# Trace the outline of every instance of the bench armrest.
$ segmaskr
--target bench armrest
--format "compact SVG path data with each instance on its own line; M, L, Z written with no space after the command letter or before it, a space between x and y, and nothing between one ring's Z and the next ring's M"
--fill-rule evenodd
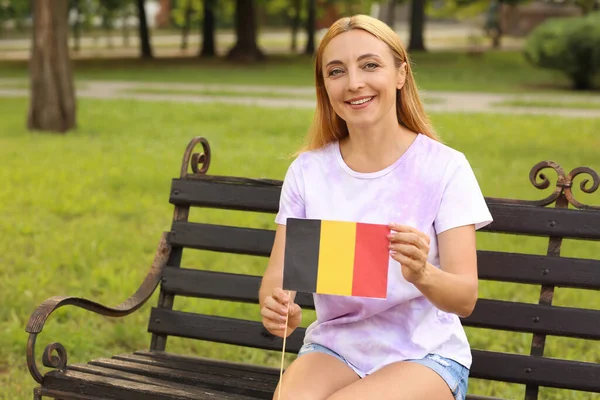
M171 248L167 240L168 232L163 232L150 271L136 292L122 303L115 307L109 307L83 298L64 296L56 296L45 300L31 315L25 331L30 334L27 345L27 362L29 370L35 380L41 384L44 379L35 362L35 344L37 336L42 330L47 318L57 309L66 305L73 305L105 316L116 317L122 317L130 314L142 307L151 296L161 280L163 271L171 252ZM59 343L51 343L46 348L42 357L43 364L47 367L54 368L66 368L67 360L66 349ZM51 354L57 352L57 357Z

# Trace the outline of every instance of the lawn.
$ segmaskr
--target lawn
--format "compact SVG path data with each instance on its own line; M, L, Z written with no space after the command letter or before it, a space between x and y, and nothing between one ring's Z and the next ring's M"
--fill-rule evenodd
M510 106L515 107L538 108L572 109L579 109L600 110L600 101L555 101L533 100L514 99L516 100L510 100L493 103L492 106Z
M201 60L195 57L179 58L162 58L151 61L144 61L136 59L103 59L74 61L74 70L77 79L204 83L239 84L302 86L311 86L313 82L312 57L306 56L294 56L272 55L266 62L253 65L228 63L221 58L210 60ZM566 78L554 71L537 69L528 64L521 52L489 52L479 55L472 55L450 52L415 53L412 58L415 73L419 87L428 90L491 92L510 93L529 92L533 91L553 93L568 90L569 84ZM27 78L27 62L2 61L0 65L0 77Z
M30 134L25 130L26 99L0 99L3 118L0 134L0 182L0 270L0 383L3 399L29 399L34 383L25 366L26 323L33 308L52 295L75 295L90 298L108 305L116 305L134 292L148 270L161 232L169 229L173 209L168 203L170 179L177 176L183 151L191 136L202 135L209 139L214 153L210 173L243 175L282 179L290 160L286 155L295 150L311 120L310 110L276 110L231 106L91 100L79 101L78 131L65 135ZM445 142L467 154L486 196L541 200L551 190L539 191L528 183L529 168L541 160L554 160L568 171L583 164L600 170L597 150L600 146L599 120L533 116L436 114L432 117ZM148 304L131 316L116 320L93 315L78 309L64 308L52 316L39 340L38 353L50 341L60 341L67 349L71 363L148 348L147 320L149 309L158 300L155 294ZM279 353L242 350L229 346L169 339L168 350L186 354L197 354L278 366ZM198 252L184 255L185 267L247 272L259 275L264 271L266 259L247 256L237 257ZM526 352L532 335L467 329L473 347L513 352ZM176 299L176 310L199 310L213 314L231 314L259 321L258 307L224 302ZM600 362L600 353L592 347L598 344L574 339L548 338L546 355ZM545 252L546 241L483 233L478 236L480 249L496 249L509 244L512 250L540 254ZM231 222L258 227L273 227L273 215L197 210L191 218L212 222ZM540 289L530 285L481 283L481 297L495 296L515 301L535 302ZM558 288L554 304L600 309L600 293ZM469 392L522 399L522 387L499 383L485 384L472 379ZM564 254L598 259L600 243L565 243ZM542 399L588 400L591 394L578 394L555 390L543 390ZM584 203L600 205L600 191L588 196L575 187L575 196ZM304 327L315 317L307 311Z

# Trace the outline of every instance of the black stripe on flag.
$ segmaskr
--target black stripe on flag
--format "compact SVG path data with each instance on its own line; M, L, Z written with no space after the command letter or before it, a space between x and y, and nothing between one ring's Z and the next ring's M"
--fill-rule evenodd
M283 284L283 289L301 292L312 293L316 292L317 276L319 257L321 224L320 220L288 218L286 228L286 241L284 257Z

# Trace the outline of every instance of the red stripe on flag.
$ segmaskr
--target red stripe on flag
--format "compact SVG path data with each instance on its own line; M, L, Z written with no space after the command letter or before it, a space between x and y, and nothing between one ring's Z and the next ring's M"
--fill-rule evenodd
M388 226L362 223L356 223L356 235L353 280L352 295L355 296L385 298L387 294L389 251L388 247L389 241L387 237L389 231Z

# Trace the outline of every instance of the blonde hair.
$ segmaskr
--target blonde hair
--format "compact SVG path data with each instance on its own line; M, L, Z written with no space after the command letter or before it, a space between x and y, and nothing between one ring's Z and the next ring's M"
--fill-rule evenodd
M396 33L380 20L364 15L357 15L341 18L332 24L321 41L316 53L315 72L316 96L317 103L313 121L309 129L305 146L299 151L315 150L323 147L333 141L341 139L349 135L346 122L337 115L330 104L325 85L322 71L324 50L332 39L342 33L355 29L360 29L366 31L385 43L391 51L397 68L401 67L402 63L406 62L406 79L403 87L397 91L396 112L399 123L412 131L424 134L433 139L439 141L428 117L424 110L412 72L408 55Z

